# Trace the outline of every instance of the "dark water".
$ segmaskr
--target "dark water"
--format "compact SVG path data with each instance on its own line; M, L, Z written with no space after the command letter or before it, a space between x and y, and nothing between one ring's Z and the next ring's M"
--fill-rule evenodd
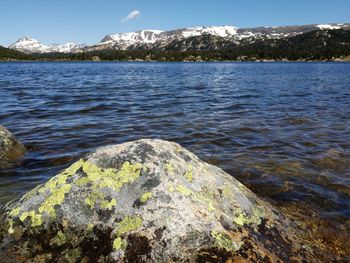
M141 138L160 138L177 142L199 155L203 159L221 167L262 196L279 205L295 203L302 207L310 207L325 219L343 222L350 219L350 64L339 63L142 63L0 63L0 123L8 128L25 144L29 151L21 165L14 169L0 171L0 204L8 201L49 178L81 156L99 146L120 143Z

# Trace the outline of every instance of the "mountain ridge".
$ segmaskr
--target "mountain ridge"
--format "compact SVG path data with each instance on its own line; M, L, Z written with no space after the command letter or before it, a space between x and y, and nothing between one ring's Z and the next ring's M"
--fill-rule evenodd
M108 49L115 50L152 49L166 50L166 47L175 42L187 40L193 37L200 37L208 35L220 38L223 41L228 41L233 44L237 45L251 43L263 39L285 39L316 30L322 30L341 29L350 30L350 23L332 23L328 24L316 24L292 26L263 27L249 28L239 28L232 26L207 26L183 28L168 31L156 30L143 30L132 32L113 34L106 35L100 42L93 45L88 45L71 43L61 44L55 44L45 45L34 39L27 37L21 38L8 48L16 50L29 54L34 53L75 53L88 52ZM188 50L184 46L183 51Z

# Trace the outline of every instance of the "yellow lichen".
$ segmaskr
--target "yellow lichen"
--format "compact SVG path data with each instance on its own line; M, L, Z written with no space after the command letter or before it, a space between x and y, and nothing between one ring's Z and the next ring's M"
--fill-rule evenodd
M122 243L122 239L120 237L116 238L113 242L113 249L116 251L120 249L121 249Z
M241 244L238 244L231 239L228 235L220 232L214 231L213 232L212 230L211 235L214 239L214 243L217 247L222 248L229 252L238 250L240 248Z
M173 165L169 162L165 164L165 169L167 173L171 173L175 170L174 169Z
M14 217L18 215L20 211L20 207L19 207L12 209L9 214L10 217Z
M98 191L93 191L95 192L91 192L89 196L85 199L85 203L90 206L91 209L93 209L98 201L99 201L103 200L104 196L104 194L102 192Z
M176 190L186 196L190 196L192 193L192 191L186 187L180 184L179 183L176 187Z
M258 208L254 208L253 207L251 216L247 216L245 212L240 208L237 208L233 216L233 222L237 224L238 225L243 226L247 224L254 224L259 225L261 222L261 218L264 216L263 211L262 209Z
M133 182L140 176L141 172L142 164L138 163L137 163L133 165L128 162L124 162L120 170L117 174L118 184L117 183L118 189L118 190L126 183Z
M77 186L81 186L90 183L94 183L92 189L95 190L101 188L111 188L115 190L115 191L119 191L122 186L126 183L134 182L141 174L141 168L143 168L142 164L138 163L134 164L130 164L128 161L123 163L121 168L118 172L115 168L102 169L97 166L93 163L87 160L83 165L83 170L86 174L86 177L82 177L74 182Z
M102 169L97 166L93 163L89 161L86 161L83 165L83 171L87 174L87 178L88 178L90 182L93 182L97 181L101 179L104 173Z
M79 187L87 184L91 182L91 179L88 177L82 177L80 178L74 182L78 187L79 185Z
M101 208L105 209L112 210L113 207L117 205L117 203L116 199L112 199L109 203L107 200L103 200L100 205L101 207Z
M38 210L41 214L46 212L50 217L56 217L56 212L54 208L57 205L61 205L64 200L65 194L69 192L71 188L71 184L67 184L68 177L72 176L83 166L84 162L82 159L73 164L62 172L56 176L52 178L38 190L39 193L43 193L47 191L50 195L46 199L40 206Z
M119 236L126 233L139 229L142 225L142 219L139 217L125 217L123 220L118 223L117 224L117 228L116 235Z
M49 214L49 216L54 218L56 216L56 212L54 208L57 205L59 205L63 203L65 196L65 194L69 192L71 188L71 184L65 184L58 188L54 189L51 190L51 194L41 205L38 209L40 213L44 213L45 212Z
M65 184L68 178L68 177L72 176L81 168L84 163L85 162L81 159L73 164L62 172L56 176L52 178L42 187L39 190L40 193L44 193L47 190L53 191L57 188Z
M175 190L173 186L170 186L168 189L170 193L171 191L171 193L175 191L173 190Z
M152 194L153 196L152 192L147 192L143 194L142 195L140 199L141 202L143 203L147 202L151 197L152 199Z
M234 222L239 225L242 226L244 225L246 221L246 217L243 213L243 212L240 214L236 215L233 219Z
M92 192L85 200L85 201L92 209L99 201L101 208L110 209L117 204L116 200L111 200L110 202L104 199L104 195L97 190L104 188L111 188L116 191L119 191L122 186L127 183L133 182L140 176L143 165L139 163L134 164L130 164L128 161L123 163L119 171L113 168L103 169L99 167L90 161L86 161L82 166L83 171L86 173L86 177L82 177L75 181L75 185L80 186L85 185L89 183L93 184L91 188Z
M40 214L36 214L35 211L30 211L28 212L24 212L20 217L20 219L23 223L29 216L31 219L31 226L34 227L42 225L42 216Z
M92 223L88 223L90 224L87 224L87 228L89 231L93 230L94 226Z
M13 220L11 220L13 219L9 220L8 224L9 223L8 233L11 235L14 234L13 224Z
M230 198L232 196L232 192L230 187L226 186L223 188L223 196L227 198Z
M69 175L67 176L71 176L75 174L76 174L77 171L81 168L84 163L84 162L81 158L80 160L76 162L66 169L65 169L63 173Z
M66 243L67 239L65 235L62 231L58 231L56 236L50 241L50 244L56 244L57 246L61 246Z
M189 165L188 169L184 175L185 178L190 182L194 181L193 180L193 173L192 171L193 169L191 165Z
M42 225L42 215L38 214L35 214L31 216L32 226L33 227L39 226Z
M213 212L215 210L214 203L213 198L214 200L214 198L203 193L197 193L194 198L196 200L202 203L207 206L208 210L208 212Z
M211 190L206 187L203 187L202 190L194 195L194 199L198 201L207 206L208 210L208 212L212 212L215 210L214 203L216 203L217 198L215 194L215 191Z
M127 248L127 242L126 240L121 238L122 237L116 237L113 242L113 250L116 251L121 250L119 249L124 250Z

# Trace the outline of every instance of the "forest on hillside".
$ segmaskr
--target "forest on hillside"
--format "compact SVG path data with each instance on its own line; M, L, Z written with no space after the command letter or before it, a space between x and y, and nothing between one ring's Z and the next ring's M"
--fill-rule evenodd
M177 40L162 48L147 49L140 47L128 50L121 50L109 49L76 53L60 53L28 54L2 47L0 47L0 60L7 60L63 61L149 61L262 61L266 60L281 61L317 61L350 60L350 31L340 29L338 30L319 30L306 33L289 38L279 39L258 39L252 42L245 42L238 44L222 38L206 36L193 37L181 40Z

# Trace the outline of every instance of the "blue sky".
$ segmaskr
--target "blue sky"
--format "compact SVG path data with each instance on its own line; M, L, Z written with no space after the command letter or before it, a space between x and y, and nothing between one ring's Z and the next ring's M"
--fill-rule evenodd
M233 25L239 27L272 26L279 25L291 25L317 23L344 22L350 22L350 0L195 0L69 0L0 0L1 11L0 16L0 45L7 46L23 36L30 36L46 44L55 43L73 42L91 44L100 41L105 34L133 31L143 29L156 29L167 30L184 27L208 25Z

